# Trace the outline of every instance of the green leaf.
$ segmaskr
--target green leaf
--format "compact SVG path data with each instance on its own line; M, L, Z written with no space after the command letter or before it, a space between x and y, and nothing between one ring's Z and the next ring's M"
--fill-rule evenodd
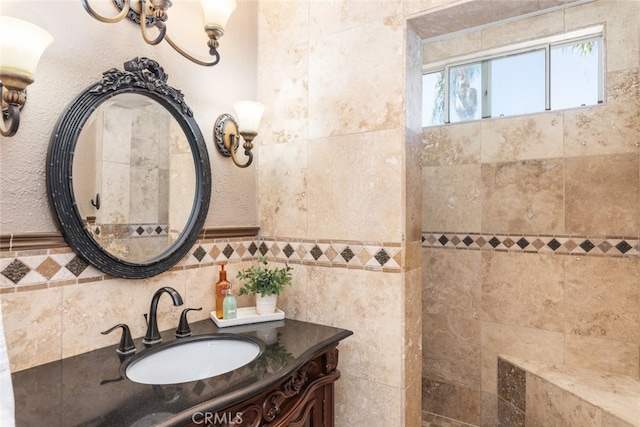
M280 295L286 285L291 285L292 276L290 272L292 269L286 262L284 268L268 268L268 263L265 257L258 257L258 266L252 266L238 272L236 278L244 281L244 285L239 291L239 295L252 294L260 294L263 296L276 295Z

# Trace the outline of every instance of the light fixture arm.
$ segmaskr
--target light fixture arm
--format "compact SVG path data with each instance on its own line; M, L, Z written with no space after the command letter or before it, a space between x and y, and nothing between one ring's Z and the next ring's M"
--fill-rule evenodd
M130 0L124 0L124 6L118 15L114 17L105 17L99 14L89 5L88 0L81 0L81 3L85 10L95 19L105 23L115 23L119 22L126 17L130 9Z
M26 99L26 95L24 91L13 90L9 89L5 90L1 80L0 83L0 90L2 105L2 124L0 127L0 134L6 137L10 137L15 135L19 127L20 121L20 110Z
M168 35L164 37L164 38L171 47L184 57L189 60L199 65L204 66L213 66L217 64L220 60L220 56L217 50L218 43L215 39L215 47L211 47L209 52L214 58L213 62L208 62L202 61L190 55L185 51L178 46L172 41ZM211 38L208 42L211 43Z
M157 45L165 38L166 30L166 26L164 22L168 19L166 11L171 4L163 1L161 2L156 1L152 2L153 18L153 23L159 30L158 36L154 39L150 38L147 33L146 22L147 17L146 12L146 0L140 0L140 28L142 37L147 44L153 45Z
M236 156L236 152L239 145L240 135L231 134L230 136L233 141L233 147L230 151L231 157L235 165L241 168L245 168L249 166L252 162L253 158L253 154L251 150L253 147L252 141L254 136L247 140L243 134L242 136L245 141L243 144L244 152L247 157L247 161L243 164L240 164Z
M241 168L246 168L252 163L253 157L252 149L253 147L252 141L257 134L255 133L244 133L239 131L237 122L232 115L225 113L218 117L214 126L214 141L219 152L226 157L231 157L235 165ZM241 136L246 141L242 144L248 160L244 163L240 163L236 155L238 149Z
M219 63L220 59L220 55L218 52L219 40L224 34L224 23L219 24L209 24L205 25L204 29L209 39L207 44L209 48L209 54L213 57L213 61L204 61L194 57L181 48L166 35L167 28L165 22L168 18L167 10L171 5L171 0L139 0L139 4L132 6L131 4L132 0L120 0L116 2L116 7L121 9L119 14L114 17L106 17L99 14L91 7L88 0L80 0L84 8L94 19L107 23L116 23L127 17L133 21L139 23L142 37L147 44L153 45L157 45L164 40L177 52L185 58L201 66L213 66ZM152 24L159 29L159 34L154 38L150 37L147 27ZM147 11L147 1L152 2ZM146 21L149 15L149 22ZM138 5L140 10L136 10Z

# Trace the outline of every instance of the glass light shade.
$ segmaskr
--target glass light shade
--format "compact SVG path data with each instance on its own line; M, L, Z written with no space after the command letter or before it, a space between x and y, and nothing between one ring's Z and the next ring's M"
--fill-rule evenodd
M204 14L204 21L205 27L216 27L224 30L231 14L236 8L236 0L201 0L201 2Z
M253 133L257 134L259 125L264 109L264 105L258 102L252 101L238 101L233 105L237 115L239 132Z
M0 16L0 75L9 76L19 76L29 83L33 82L35 70L42 54L48 45L53 41L53 37L46 31L36 25L12 17Z

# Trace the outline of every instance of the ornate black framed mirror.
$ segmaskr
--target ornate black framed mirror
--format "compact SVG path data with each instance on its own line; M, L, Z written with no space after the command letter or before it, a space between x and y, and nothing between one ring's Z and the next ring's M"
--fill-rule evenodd
M210 201L211 177L209 158L203 136L181 92L167 85L167 75L157 62L147 58L136 58L124 64L124 71L113 68L103 73L102 79L90 86L73 100L57 122L48 149L46 171L48 197L62 234L69 245L81 258L105 273L118 277L136 279L150 277L166 271L180 261L195 242L204 224Z

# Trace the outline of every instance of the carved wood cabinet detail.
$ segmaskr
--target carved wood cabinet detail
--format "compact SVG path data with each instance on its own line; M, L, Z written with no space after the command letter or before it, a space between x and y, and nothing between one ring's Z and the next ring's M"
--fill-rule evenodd
M337 369L338 359L338 350L335 346L313 357L285 379L252 397L229 407L217 411L213 414L194 415L193 422L184 427L200 427L205 426L228 427L257 427L261 426L278 427L319 427L323 426L330 427L334 426L334 382L340 377L340 373Z

